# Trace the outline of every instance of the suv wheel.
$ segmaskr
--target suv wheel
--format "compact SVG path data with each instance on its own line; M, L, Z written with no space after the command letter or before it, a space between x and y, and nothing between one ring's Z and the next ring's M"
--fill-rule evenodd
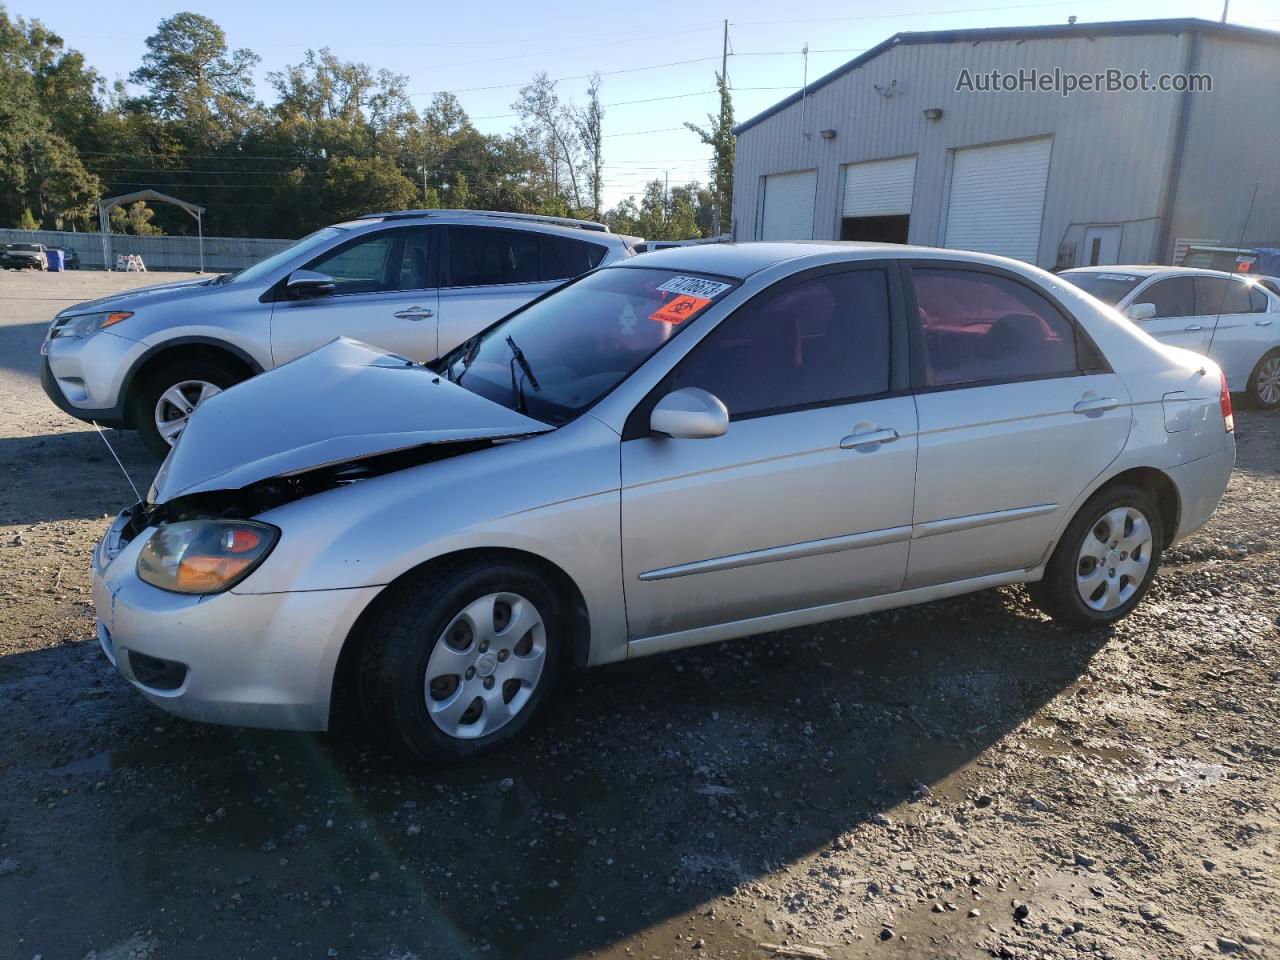
M130 418L147 448L158 458L165 457L184 429L192 412L204 401L245 378L229 365L210 360L175 361L148 377L134 393Z
M1054 619L1088 628L1107 626L1129 614L1147 592L1161 560L1164 528L1157 508L1150 496L1136 486L1118 485L1101 490L1085 503L1068 526L1049 561L1042 582L1027 585L1035 603Z
M393 588L371 620L361 652L358 696L366 718L387 740L427 763L454 762L476 757L519 735L547 699L557 676L565 641L565 622L557 593L535 572L518 563L473 558L408 577Z

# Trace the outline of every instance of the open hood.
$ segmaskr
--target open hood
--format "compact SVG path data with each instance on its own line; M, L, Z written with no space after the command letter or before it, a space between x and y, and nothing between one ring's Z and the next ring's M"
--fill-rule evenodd
M311 353L208 399L196 410L175 447L159 471L147 500L155 504L206 491L237 490L265 479L299 474L310 470L424 445L522 436L550 431L554 428L481 397L412 362L342 336Z

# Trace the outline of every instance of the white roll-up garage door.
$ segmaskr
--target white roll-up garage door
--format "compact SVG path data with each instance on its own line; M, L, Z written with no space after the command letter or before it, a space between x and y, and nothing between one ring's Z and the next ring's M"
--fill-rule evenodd
M944 243L947 247L991 253L1035 263L1037 259L1051 147L1051 137L1008 144L958 149L954 155Z
M914 156L854 164L846 166L842 217L910 215L911 210L916 161Z
M816 171L810 171L765 176L763 212L761 231L761 240L808 240L813 238L814 213L816 190Z

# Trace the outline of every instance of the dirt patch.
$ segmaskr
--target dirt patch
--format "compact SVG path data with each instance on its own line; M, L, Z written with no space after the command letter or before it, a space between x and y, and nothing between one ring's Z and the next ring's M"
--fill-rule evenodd
M1280 415L1239 412L1239 465L1221 510L1207 529L1173 552L1146 604L1112 632L1086 634L1057 628L1014 588L610 667L570 678L547 717L517 749L457 770L425 771L392 758L360 735L311 737L189 725L149 707L106 665L95 642L88 587L88 554L110 515L132 496L98 435L52 408L37 386L36 352L45 324L65 303L149 278L89 274L0 275L0 750L0 956L20 958L449 957L981 958L1175 958L1222 954L1275 955L1280 936L1276 829L1280 828L1280 659L1277 655L1280 561ZM155 468L132 435L112 434L139 487Z

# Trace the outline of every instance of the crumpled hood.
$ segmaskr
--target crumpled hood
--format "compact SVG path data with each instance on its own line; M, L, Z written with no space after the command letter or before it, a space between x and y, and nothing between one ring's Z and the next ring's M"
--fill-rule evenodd
M59 316L73 316L100 311L105 308L125 310L135 310L145 306L198 295L214 294L227 288L211 282L208 276L162 284L122 292L97 299L78 303L65 311Z
M208 399L195 411L179 441L158 472L147 500L157 504L198 492L239 489L258 481L427 444L527 435L551 431L552 427L479 396L406 359L341 336L313 352Z

